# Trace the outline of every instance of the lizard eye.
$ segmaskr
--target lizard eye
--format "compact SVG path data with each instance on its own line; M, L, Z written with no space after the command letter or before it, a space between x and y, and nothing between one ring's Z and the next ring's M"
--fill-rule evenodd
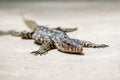
M46 35L44 38L44 43L49 43L50 41L50 40Z
M46 39L45 38L44 43L47 43L50 42Z

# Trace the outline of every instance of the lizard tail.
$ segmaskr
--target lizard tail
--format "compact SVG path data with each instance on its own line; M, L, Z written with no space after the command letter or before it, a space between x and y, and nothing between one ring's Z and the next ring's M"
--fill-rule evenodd
M0 31L0 36L12 34L12 32L17 32L14 30L10 30L8 31Z
M38 29L38 26L36 22L31 20L25 19L25 18L21 12L21 15L24 22L27 26L29 28L34 31ZM12 34L14 31L15 33L18 32L14 30L10 30L8 31L4 32L6 31L0 31L0 36Z

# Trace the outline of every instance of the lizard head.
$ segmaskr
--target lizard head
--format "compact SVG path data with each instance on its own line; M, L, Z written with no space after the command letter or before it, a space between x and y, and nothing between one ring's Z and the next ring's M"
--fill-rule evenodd
M61 41L60 40L57 44L57 48L61 51L63 52L76 53L81 53L83 50L82 46L80 46L79 40L71 39L69 40L65 41L67 40Z

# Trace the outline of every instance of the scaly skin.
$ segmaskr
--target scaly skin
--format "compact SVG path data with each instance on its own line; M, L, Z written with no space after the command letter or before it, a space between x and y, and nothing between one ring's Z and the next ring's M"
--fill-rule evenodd
M31 53L36 55L41 54L39 55L46 53L47 51L55 48L59 50L60 51L64 52L77 53L81 53L82 51L82 46L78 45L79 44L73 43L73 42L68 36L66 33L55 29L50 29L46 27L42 26L39 26L39 29L33 32L25 32L27 31L21 32L12 32L12 35L15 36L21 37L23 39L33 39L35 42L36 43L40 45L41 45L39 50L35 51L34 51Z
M97 44L87 41L75 39L69 38L69 36L65 33L70 32L77 30L77 28L63 28L59 27L55 28L48 28L45 26L38 26L36 23L36 22L29 20L24 19L25 24L31 29L34 31L30 32L25 31L19 32L17 32L13 30L10 30L6 32L0 31L0 36L9 34L12 33L10 34L14 36L21 37L23 39L31 39L35 41L35 43L40 45L40 48L37 50L30 53L36 55L41 55L46 53L48 51L52 49L58 49L60 51L70 53L76 53L81 54L83 50L83 47L94 48L99 48L108 47L108 45L102 44Z
M45 26L37 26L37 25L34 21L26 20L24 19L25 22L27 26L33 30L32 32L22 31L24 32L18 32L12 31L12 33L10 33L14 36L17 36L22 38L23 39L31 39L35 41L35 43L41 45L39 49L36 51L31 52L31 54L37 55L41 55L46 53L48 51L52 49L57 49L62 52L72 53L76 53L81 54L83 50L83 47L87 47L96 48L108 47L108 45L102 44L97 44L87 41L75 39L69 38L67 34L65 33L67 32L71 32L76 30L78 28L63 28L57 27L59 28L53 28L51 29Z

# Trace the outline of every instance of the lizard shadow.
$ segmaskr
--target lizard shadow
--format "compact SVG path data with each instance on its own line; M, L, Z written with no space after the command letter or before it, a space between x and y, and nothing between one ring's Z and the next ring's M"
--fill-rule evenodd
M74 53L64 52L62 53L73 55L81 55L82 56L86 54L82 53Z

